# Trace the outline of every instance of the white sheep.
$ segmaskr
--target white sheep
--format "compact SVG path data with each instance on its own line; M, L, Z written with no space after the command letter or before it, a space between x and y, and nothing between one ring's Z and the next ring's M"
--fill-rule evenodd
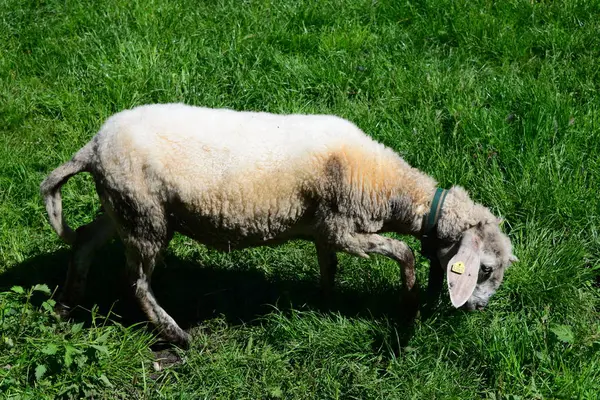
M209 246L223 250L277 244L293 239L305 239L315 242L324 293L328 293L333 285L338 251L365 257L370 253L384 254L400 263L404 290L414 299L416 294L413 252L404 242L379 235L383 232L395 232L427 239L431 257L446 267L452 304L470 309L484 307L502 281L505 268L515 260L509 239L499 229L498 220L485 208L472 202L462 188L454 187L445 193L445 201L433 201L436 185L433 179L409 165L392 150L373 140L349 121L334 116L318 115L282 115L194 107L181 104L144 105L115 114L106 121L96 136L69 161L53 171L41 186L51 225L61 238L74 247L74 254L60 301L63 314L81 299L92 253L117 233L125 245L130 278L140 306L166 339L184 347L189 344L189 336L158 304L150 287L150 278L155 264L176 231ZM105 214L74 232L67 226L62 215L60 188L71 176L84 171L92 173Z

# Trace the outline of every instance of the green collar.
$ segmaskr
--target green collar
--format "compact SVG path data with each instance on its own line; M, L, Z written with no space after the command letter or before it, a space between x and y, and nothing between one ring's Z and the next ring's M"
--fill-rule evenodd
M421 240L422 244L422 254L429 258L435 257L434 244L437 241L436 228L448 190L437 188L428 213L424 217Z
M431 205L429 212L426 217L425 222L423 229L423 234L430 234L434 229L438 221L448 190L437 188L433 199Z

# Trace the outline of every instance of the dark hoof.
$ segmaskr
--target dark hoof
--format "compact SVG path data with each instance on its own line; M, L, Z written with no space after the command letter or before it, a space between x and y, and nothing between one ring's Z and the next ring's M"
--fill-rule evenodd
M70 316L73 309L69 306L61 302L57 302L54 308L54 310L58 315L61 319L65 320L69 319Z
M188 350L190 346L191 340L191 336L185 332L181 330L180 332L168 334L163 334L162 337L169 343L183 350Z
M321 290L320 293L320 298L318 304L320 307L322 311L328 311L332 309L334 307L335 303L335 296L332 290Z
M185 362L176 352L171 349L164 349L162 350L154 351L155 360L153 366L156 372L158 372L166 368L182 364Z
M174 343L175 345L183 350L187 350L190 348L191 338L187 333L185 337L186 338L180 338Z
M402 299L405 304L410 307L415 307L417 310L419 307L419 299L420 289L418 285L418 283L415 283L413 287L409 290L405 288L402 292Z
M178 353L171 348L170 349L166 349L158 350L153 351L155 360L152 365L154 372L150 374L150 378L154 380L158 380L161 376L161 372L165 370L170 368L174 368L185 363L185 360L180 357Z
M409 291L404 291L402 295L402 307L404 311L403 315L405 320L408 322L412 322L417 318L419 311L419 304L420 306L419 297L419 291L415 284L415 287Z

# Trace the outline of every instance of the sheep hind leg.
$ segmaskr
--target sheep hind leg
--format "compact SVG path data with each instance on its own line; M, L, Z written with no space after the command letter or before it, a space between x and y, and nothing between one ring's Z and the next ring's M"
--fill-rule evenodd
M171 316L158 304L151 287L151 275L155 265L161 254L168 243L168 240L151 240L143 238L134 238L130 237L125 240L127 261L129 272L129 277L130 283L134 289L135 296L138 303L150 321L158 330L164 339L185 349L189 347L190 337L186 332L182 330Z
M97 218L92 222L77 229L77 236L73 249L65 283L62 292L56 305L56 311L60 316L64 317L68 316L73 306L77 305L82 299L85 288L88 273L92 257L95 252L115 235L115 228L111 219L105 213Z

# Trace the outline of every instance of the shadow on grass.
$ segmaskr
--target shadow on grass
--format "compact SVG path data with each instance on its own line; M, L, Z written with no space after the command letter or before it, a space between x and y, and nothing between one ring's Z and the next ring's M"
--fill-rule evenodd
M366 293L337 287L335 294L327 306L323 304L318 282L310 280L288 280L277 278L269 279L252 265L241 265L233 270L180 258L168 253L163 263L157 266L152 277L152 287L159 302L184 330L211 318L222 316L231 324L253 324L262 316L272 312L274 305L283 312L291 310L317 310L338 312L344 316L372 318L385 317L397 322L397 332L401 335L400 346L409 340L413 330L410 313L402 313L403 307L399 288L388 288L378 292ZM124 251L122 245L118 242L108 245L95 255L89 272L86 293L81 306L89 310L96 304L100 313L106 315L111 312L111 317L126 325L147 321L126 284ZM64 249L53 253L38 255L0 274L0 290L7 290L14 285L27 287L44 282L52 290L63 285L71 251ZM90 313L81 309L73 312L72 319L89 323Z

